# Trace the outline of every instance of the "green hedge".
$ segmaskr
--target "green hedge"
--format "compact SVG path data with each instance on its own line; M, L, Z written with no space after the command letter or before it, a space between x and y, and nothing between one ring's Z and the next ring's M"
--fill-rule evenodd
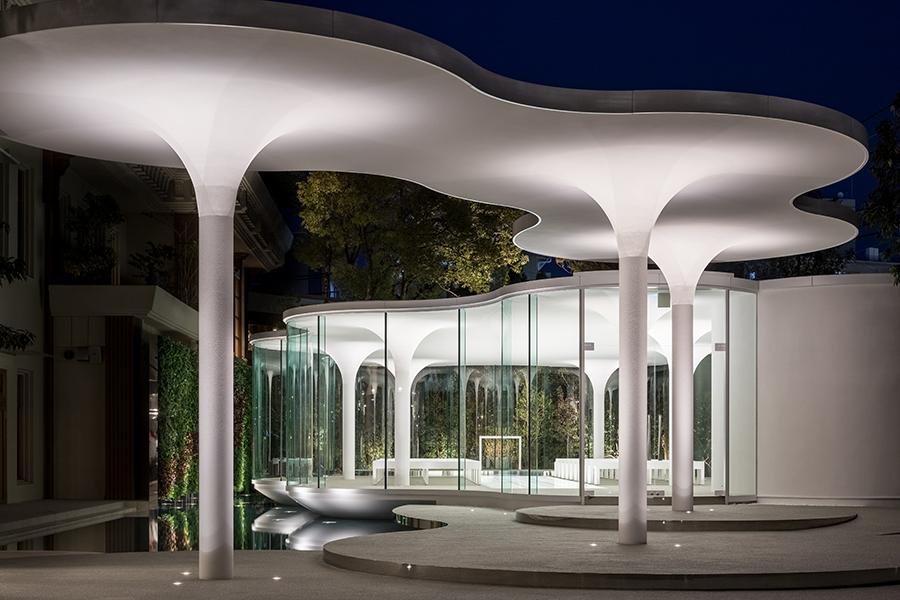
M181 342L161 335L158 344L158 429L159 499L170 501L199 493L198 436L198 353ZM251 367L242 359L234 359L234 481L236 494L251 492L251 433L250 415L251 387Z

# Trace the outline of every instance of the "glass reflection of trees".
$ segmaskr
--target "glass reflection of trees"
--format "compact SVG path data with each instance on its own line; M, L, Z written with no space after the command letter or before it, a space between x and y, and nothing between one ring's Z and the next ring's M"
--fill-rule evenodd
M521 461L523 469L550 471L556 458L577 457L579 450L579 375L577 369L564 367L537 367L532 369L533 386L530 402L528 391L528 368L523 366L511 367L510 399L503 393L503 366L467 366L465 406L465 457L476 461L479 456L479 441L484 436L502 436L509 439L482 439L482 458L486 469L515 469ZM459 417L456 369L449 367L431 367L420 373L414 386L412 432L412 457L451 458L459 456ZM586 440L590 448L590 420L586 419ZM521 438L523 456L519 457L517 436ZM371 426L367 420L363 428L370 432ZM363 425L362 417L358 412L358 422Z
M387 456L393 456L393 432L394 378L392 374L387 373L387 395L385 395L385 369L380 366L363 365L359 370L356 377L357 392L356 397L356 469L370 475L373 462L385 456L385 437L387 434Z

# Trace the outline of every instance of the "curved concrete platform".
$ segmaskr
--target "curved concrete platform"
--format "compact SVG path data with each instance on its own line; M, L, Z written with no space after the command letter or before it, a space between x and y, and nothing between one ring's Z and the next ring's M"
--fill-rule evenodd
M783 531L808 529L836 525L856 519L857 515L854 509L835 507L782 506L768 505L729 505L717 507L699 507L689 513L673 512L669 507L653 506L648 507L647 524L649 531L694 531L698 532L729 531ZM515 512L515 520L521 523L546 526L609 530L618 530L618 512L616 506L580 506L549 506L524 508Z
M255 490L277 504L287 506L296 506L296 503L287 492L286 482L284 480L275 478L267 478L263 479L256 479L252 481Z
M707 590L794 589L886 584L900 581L900 534L900 511L888 509L858 509L858 518L836 526L788 531L651 531L647 546L619 546L614 531L534 526L517 522L513 512L491 509L443 506L404 506L395 510L401 522L422 527L446 524L429 530L383 534L337 541L324 546L323 557L330 565L368 573L429 580L530 587L561 588ZM722 507L746 511L756 507Z

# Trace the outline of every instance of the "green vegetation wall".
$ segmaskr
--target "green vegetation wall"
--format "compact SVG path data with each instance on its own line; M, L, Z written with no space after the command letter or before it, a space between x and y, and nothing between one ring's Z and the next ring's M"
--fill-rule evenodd
M158 429L159 497L163 500L174 500L199 493L198 435L198 353L181 342L161 335L158 344ZM236 493L248 493L251 489L250 473L251 457L251 385L251 368L244 360L234 359L234 484Z

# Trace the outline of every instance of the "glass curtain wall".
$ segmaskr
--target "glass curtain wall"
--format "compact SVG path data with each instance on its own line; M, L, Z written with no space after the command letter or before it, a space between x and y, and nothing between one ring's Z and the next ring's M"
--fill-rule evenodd
M386 320L386 334L389 363L394 379L394 451L388 466L388 487L409 487L459 489L461 478L478 479L476 463L460 463L459 415L458 310L388 312Z
M504 465L509 463L516 451L506 447L508 443L504 435L504 411L508 410L503 404L501 390L503 383L503 307L501 301L480 306L461 309L462 316L465 363L465 394L460 412L465 415L463 456L466 464L473 462L480 475L477 482L467 481L466 489L481 489L493 491L506 491L503 486L506 481L503 475Z
M310 333L306 323L298 319L287 324L287 355L285 359L284 454L285 475L288 485L300 485L307 486L313 483L312 421L313 413L311 375L312 360L310 350Z
M283 478L285 474L283 457L285 456L284 440L283 387L283 361L288 354L284 351L285 337L270 338L252 342L253 386L253 464L252 479Z
M256 474L283 473L291 484L319 487L457 489L529 494L577 495L582 477L587 495L615 495L618 490L618 290L614 287L585 288L584 390L579 371L579 290L540 290L457 309L380 311L306 316L290 320L286 341L284 427L280 442L262 430L278 429L278 418L268 416L269 399L256 406L258 428ZM750 292L698 289L694 310L694 494L741 497L756 495L756 296ZM648 291L648 489L670 493L671 423L670 418L671 306L665 289ZM276 388L263 352L255 364L258 386ZM584 472L579 471L581 447L584 451ZM584 435L579 432L583 413Z
M580 439L581 398L579 362L579 290L564 290L531 294L531 333L528 369L531 374L530 415L531 494L575 495L579 493ZM587 429L586 444L589 453L590 429ZM592 399L588 390L587 403Z

